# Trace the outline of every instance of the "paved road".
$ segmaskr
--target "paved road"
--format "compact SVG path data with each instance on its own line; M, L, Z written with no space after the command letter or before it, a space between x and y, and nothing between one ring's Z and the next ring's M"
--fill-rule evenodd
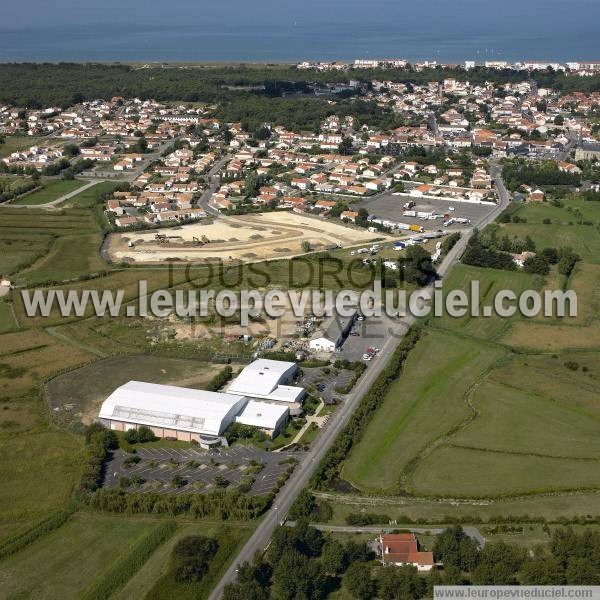
M218 600L221 596L225 585L235 580L237 570L242 563L252 561L255 553L264 550L277 526L285 522L286 515L299 492L306 486L319 463L347 423L362 398L386 366L393 352L401 340L402 335L390 335L381 347L380 357L369 367L339 410L333 413L326 428L322 430L313 443L311 448L274 501L272 506L210 595L208 600ZM490 172L499 192L499 205L474 226L480 229L492 222L508 205L510 197L501 179L501 170L496 162L491 161ZM468 240L472 234L471 230L464 233L461 239L447 255L438 269L439 277L443 278L464 253ZM405 331L418 320L412 315L398 321ZM425 288L433 293L433 284Z
M209 204L209 202L212 196L220 186L220 177L218 174L225 164L230 160L231 156L225 156L214 164L210 170L207 176L209 180L209 187L203 193L198 202L199 207L205 210L206 213L215 216L220 216L220 211Z
M400 525L396 525L364 526L360 527L354 526L344 526L315 523L310 523L311 526L323 532L342 533L389 533L399 529L417 534L425 534L438 535L444 531L444 528L411 527L407 527ZM485 544L486 540L477 528L470 526L464 526L463 529L466 535L471 538L482 548ZM287 521L286 526L295 526L295 522Z
M66 194L50 202L42 204L26 205L25 204L19 205L7 203L3 204L3 207L35 209L44 208L52 208L61 203L75 196L93 186L103 181L102 179L96 179L98 180L91 181L73 191Z

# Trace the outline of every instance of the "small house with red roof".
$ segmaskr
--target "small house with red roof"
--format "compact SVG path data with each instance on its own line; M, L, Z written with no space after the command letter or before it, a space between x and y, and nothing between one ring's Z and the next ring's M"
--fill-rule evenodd
M418 550L418 541L416 537L413 533L401 533L399 534L381 534L379 540L381 556L383 565L393 565L397 566L410 565L415 567L420 571L426 572L432 570L434 563L432 552L423 552Z

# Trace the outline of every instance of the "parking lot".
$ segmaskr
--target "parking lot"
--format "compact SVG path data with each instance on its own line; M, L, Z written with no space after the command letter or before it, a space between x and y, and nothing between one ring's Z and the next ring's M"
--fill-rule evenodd
M226 481L228 487L234 487L250 477L254 478L249 493L253 495L267 495L275 486L278 480L290 466L289 460L293 457L297 460L301 459L300 453L283 452L279 453L266 452L252 446L237 445L226 449L208 451L192 448L188 449L172 448L138 448L134 455L117 450L107 464L104 487L114 488L119 486L121 477L130 479L141 478L141 485L125 487L126 491L149 492L165 494L204 493L218 488L215 478L222 484ZM140 461L129 466L122 463L132 456L139 457ZM177 477L184 481L184 485L174 485L173 480Z
M342 346L341 351L336 354L336 358L343 359L350 361L361 361L363 356L369 347L380 348L385 340L391 336L404 331L403 327L399 322L388 316L384 313L381 317L369 317L361 321L356 322L354 330L358 335L349 335ZM377 356L372 360L378 360Z
M390 192L373 198L365 200L352 206L353 209L365 208L371 215L398 222L421 225L426 229L443 229L443 223L445 219L425 220L414 217L404 217L403 212L403 205L410 200L415 202L416 206L410 210L426 212L435 212L439 214L448 214L452 217L457 217L469 219L473 225L478 222L495 207L489 205L465 202L448 199L415 198L406 194L396 195ZM468 228L468 224L461 225L453 224L451 229ZM450 211L451 206L454 210Z
M336 373L332 371L325 373L322 368L303 368L303 374L299 384L303 387L308 388L312 385L317 386L317 393L323 400L325 404L332 404L336 403L335 399L339 399L341 395L334 390L338 387L344 387L350 382L354 375L353 371L345 370L341 370Z

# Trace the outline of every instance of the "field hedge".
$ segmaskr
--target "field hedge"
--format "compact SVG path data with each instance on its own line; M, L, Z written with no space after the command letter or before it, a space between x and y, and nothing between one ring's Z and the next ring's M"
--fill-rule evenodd
M67 522L73 514L74 510L61 510L52 514L31 528L24 532L7 540L0 545L0 561L21 550L41 537L57 529Z
M342 432L338 437L321 462L311 480L312 487L318 489L324 489L328 487L339 478L341 465L355 443L361 439L368 424L376 411L383 403L389 387L398 377L411 349L415 346L420 337L421 327L413 327L408 332L394 352L389 363L381 374L377 378L369 391L362 400Z
M231 378L233 374L233 370L231 366L225 366L219 373L214 376L208 384L206 388L208 391L212 391L216 392L222 388Z
M167 521L154 528L146 535L131 547L129 551L121 555L107 570L100 574L82 594L82 600L105 600L109 598L129 580L146 562L152 553L169 538L174 534L177 524L173 521Z
M117 513L134 514L163 514L174 516L185 514L197 518L248 520L256 518L262 514L270 504L271 496L248 496L233 490L215 490L205 494L191 494L169 495L153 493L130 493L115 489L100 489L87 496L87 504L97 510Z

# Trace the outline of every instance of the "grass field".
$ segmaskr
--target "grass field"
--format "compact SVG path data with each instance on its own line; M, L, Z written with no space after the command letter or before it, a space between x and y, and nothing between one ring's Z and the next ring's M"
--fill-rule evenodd
M52 180L41 180L43 188L13 201L12 204L26 206L31 206L45 204L53 201L64 195L69 193L85 185L85 182L76 180L68 180L54 179Z
M150 519L129 519L98 515L77 514L70 521L57 530L35 542L27 548L6 560L2 565L2 596L8 598L30 598L53 600L57 598L76 599L97 574L107 568L117 556L153 527L157 521Z
M98 197L101 194L111 192L119 185L118 182L100 182L71 198L59 204L59 207L64 208L90 208L96 205Z
M504 353L502 349L438 331L429 331L417 345L409 357L402 375L390 388L385 401L369 425L360 443L355 446L343 467L342 476L358 488L372 491L376 490L397 491L400 479L408 464L412 461L427 447L469 418L471 413L465 398L471 387Z
M448 277L444 282L443 290L464 290L471 299L471 281L479 282L479 298L480 316L473 317L469 313L463 317L459 318L452 317L446 314L442 317L435 319L435 325L458 333L488 340L497 339L515 322L519 322L522 318L517 314L509 319L499 317L495 312L489 317L482 316L482 307L488 305L493 307L493 299L500 290L512 290L517 296L527 289L540 289L543 284L542 278L525 273L480 268L459 264L454 267Z
M512 236L523 238L527 235L531 236L535 243L537 248L570 246L576 252L587 262L593 264L600 264L600 232L591 224L586 225L578 224L578 221L589 221L595 223L599 220L599 210L595 203L581 200L565 200L563 208L555 207L546 203L538 205L530 204L524 204L513 213L519 217L527 219L527 223L513 223L501 225L501 234L508 233ZM581 212L582 218L573 213L567 211L568 206ZM553 224L544 224L543 219L550 219Z
M484 501L457 501L453 499L434 499L403 497L370 497L336 494L328 499L333 509L333 515L330 524L346 525L345 517L350 513L371 512L387 515L401 523L408 519L425 523L444 523L456 518L468 520L475 516L487 521L499 521L518 518L523 521L528 521L528 515L542 517L550 521L555 521L562 518L569 519L589 515L597 516L600 493L587 492L529 496L517 498L491 499Z
M434 496L483 498L488 497L591 488L600 488L600 463L596 460L579 460L550 458L520 454L502 453L445 446L436 449L417 466L411 481L411 491L416 495Z
M80 209L48 212L42 209L17 209L0 209L0 272L11 276L19 283L35 283L50 279L60 281L107 268L106 264L99 257L101 237L95 220L90 210Z
M147 600L202 600L208 597L213 587L220 578L229 564L251 533L252 527L246 525L197 524L193 525L184 525L174 538L157 551L122 592L114 600L134 600L143 598ZM170 554L173 547L177 540L186 535L202 535L216 537L219 546L217 553L211 561L208 572L201 581L193 583L182 583L174 579L168 570ZM145 592L143 596L140 592Z
M0 489L0 522L19 520L28 521L44 516L51 511L63 507L70 496L79 472L79 453L82 447L80 438L65 432L41 431L16 435L0 440L0 449L3 459L0 463L0 475L2 482Z
M10 304L7 301L0 299L0 334L9 332L14 331L17 327L13 317Z

